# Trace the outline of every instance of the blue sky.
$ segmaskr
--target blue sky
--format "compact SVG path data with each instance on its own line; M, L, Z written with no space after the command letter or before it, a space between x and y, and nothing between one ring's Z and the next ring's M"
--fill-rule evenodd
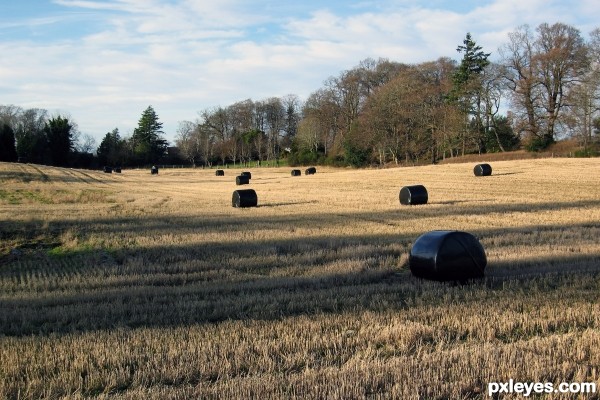
M104 134L117 127L123 135L131 134L146 106L152 105L163 123L167 139L173 141L179 121L198 119L201 110L249 99L258 100L295 93L302 100L321 87L326 79L354 66L368 57L410 63L434 60L443 56L460 59L456 49L468 32L495 59L498 47L507 42L507 34L520 25L562 22L577 27L585 38L592 29L599 27L600 6L597 0L565 1L546 0L416 1L403 0L357 1L185 0L21 0L3 1L0 7L0 105L12 104L26 108L44 108L55 114L69 115L77 124L81 132L94 136L99 143Z

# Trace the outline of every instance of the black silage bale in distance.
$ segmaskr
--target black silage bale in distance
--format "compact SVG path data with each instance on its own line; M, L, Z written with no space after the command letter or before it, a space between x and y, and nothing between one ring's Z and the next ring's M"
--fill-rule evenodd
M258 201L256 192L252 189L246 189L244 190L237 190L233 192L232 199L232 206L236 208L255 207L257 206Z
M402 205L417 205L426 204L428 201L428 193L426 188L422 185L414 185L401 188L399 195L399 200Z
M215 171L215 175L218 176L224 176L225 174L224 175L224 170L220 169L218 169Z
M115 173L121 173L121 167L115 167L114 170Z
M301 171L298 169L293 169L291 172L291 176L301 176Z
M236 177L236 185L242 185L249 184L249 180L248 176L244 175L240 175Z
M113 171L113 169L111 167L105 166L103 168L104 173L112 173Z
M487 260L484 250L478 239L469 233L458 231L442 231L430 231L417 238L410 251L409 260L410 271L413 275L420 278L439 281L456 281L463 282L474 279L483 278Z
M151 170L151 174L154 175L154 174L158 174L159 169L157 168L159 167L153 166L152 166Z
M316 174L316 168L314 167L310 167L305 170L305 175L311 175Z
M479 164L474 167L474 175L477 176L490 176L492 173L492 167L488 164Z
M252 179L251 172L247 171L242 172L240 175L243 176L247 176L249 180Z

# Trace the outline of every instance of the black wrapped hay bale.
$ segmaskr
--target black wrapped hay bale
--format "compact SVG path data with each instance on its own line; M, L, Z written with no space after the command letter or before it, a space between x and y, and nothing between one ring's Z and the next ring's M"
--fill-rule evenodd
M215 175L218 176L224 176L225 174L224 175L224 170L220 169L219 169L215 171Z
M245 171L241 173L241 176L247 176L249 180L253 177L251 177L251 172Z
M291 172L291 176L301 176L301 171L298 169L293 169Z
M249 184L249 180L248 176L244 175L240 175L236 177L236 185L242 185Z
M114 170L115 173L121 173L121 167L115 167Z
M492 167L488 164L479 164L474 167L474 175L477 176L490 176L492 173Z
M104 173L112 173L113 171L113 169L111 167L105 166L103 168Z
M151 173L152 175L157 174L158 174L158 167L154 166L151 169Z
M252 189L246 189L244 190L237 190L233 192L232 199L232 206L237 208L250 207L257 207L257 196L256 192Z
M401 189L399 195L399 200L402 205L415 205L426 204L428 201L428 193L426 189L423 185L415 185L411 186L406 186Z
M316 168L314 167L310 167L305 170L305 175L311 175L316 174Z
M456 231L431 231L420 236L412 246L409 257L410 270L415 277L439 281L458 281L462 282L483 277L487 261L484 249L476 237L466 232Z

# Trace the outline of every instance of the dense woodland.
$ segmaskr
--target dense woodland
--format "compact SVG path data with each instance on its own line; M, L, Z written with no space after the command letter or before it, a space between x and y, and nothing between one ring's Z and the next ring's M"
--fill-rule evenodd
M91 136L80 133L72 119L65 116L49 116L47 110L22 108L15 106L0 106L0 160L89 167L105 165L136 166L160 163L184 163L196 166L256 161L277 162L284 158L290 164L368 165L434 163L446 158L465 154L509 151L519 148L540 152L561 138L575 138L581 147L580 155L599 155L600 121L600 28L594 29L586 41L577 28L560 23L543 24L532 30L528 25L519 27L508 35L508 41L499 48L495 63L490 60L491 52L481 48L468 32L457 49L459 61L447 58L416 64L406 64L385 59L365 59L353 68L328 79L303 102L295 94L256 101L249 99L200 111L195 121L180 121L174 146L169 147L157 114L151 105L142 112L137 129L123 137L117 128L107 133L97 148Z

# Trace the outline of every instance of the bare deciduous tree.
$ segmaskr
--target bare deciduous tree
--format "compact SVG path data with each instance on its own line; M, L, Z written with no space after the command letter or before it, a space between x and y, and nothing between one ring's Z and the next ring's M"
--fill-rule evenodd
M579 32L576 28L560 23L550 25L543 22L536 30L537 35L532 34L528 26L519 27L516 31L509 34L509 42L501 50L506 73L505 78L512 91L513 106L519 130L529 135L531 139L532 147L543 148L554 141L560 124L566 122L563 110L572 91L581 81L588 66L587 49Z

